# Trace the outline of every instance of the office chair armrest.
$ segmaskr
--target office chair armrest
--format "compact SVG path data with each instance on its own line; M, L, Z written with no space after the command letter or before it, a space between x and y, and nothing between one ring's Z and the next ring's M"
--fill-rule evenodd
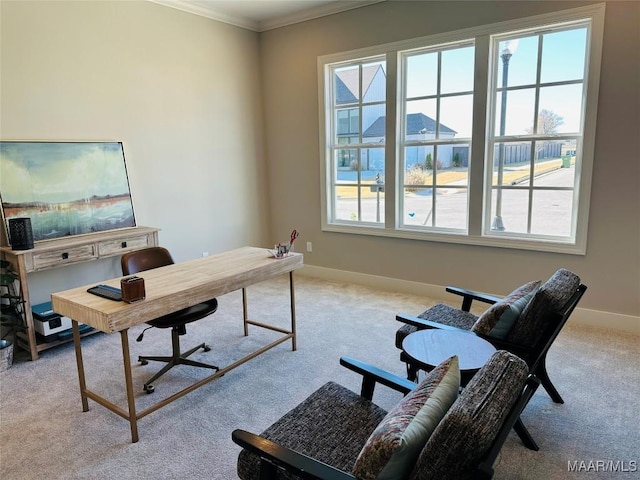
M463 297L463 300L461 310L466 311L470 311L471 303L475 300L490 304L494 304L501 300L501 297L496 296L480 292L468 290L453 286L447 286L446 291Z
M405 395L417 387L416 383L407 379L360 361L347 357L341 357L340 364L345 367L363 376L360 396L369 400L372 400L374 389L377 383L381 384Z
M396 320L419 328L420 329L428 329L435 328L444 330L469 332L467 330L458 328L458 327L448 325L429 320L414 316L406 314L396 314Z
M302 454L259 436L243 430L237 429L232 432L232 440L238 445L261 458L260 469L260 478L275 478L279 467L303 479L316 480L356 480L355 476L324 463Z

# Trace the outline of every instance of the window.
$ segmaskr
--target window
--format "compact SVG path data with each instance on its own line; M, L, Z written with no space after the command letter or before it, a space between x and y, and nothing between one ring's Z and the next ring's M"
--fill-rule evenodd
M332 217L336 222L353 223L380 224L384 202L385 143L386 64L385 57L332 65L327 68L330 79L330 98L328 154L331 159L328 170L332 203ZM377 200L375 205L370 201L373 197Z
M589 22L579 21L573 23L556 25L543 30L494 37L492 42L494 79L492 83L492 126L487 157L491 172L491 195L488 201L492 207L485 212L492 217L485 219L485 234L501 232L553 240L574 240L576 221L574 203L578 189L576 183L581 166L576 151L582 139L583 98L585 91L585 68Z
M596 5L345 53L318 58L323 146L323 230L585 254L604 10L604 5Z
M402 194L400 198L402 215L398 220L401 228L423 230L449 230L467 232L468 178L469 152L472 130L474 66L474 45L471 40L442 47L432 47L400 54L402 63L401 74L404 80L401 110L400 161L403 173L399 180Z

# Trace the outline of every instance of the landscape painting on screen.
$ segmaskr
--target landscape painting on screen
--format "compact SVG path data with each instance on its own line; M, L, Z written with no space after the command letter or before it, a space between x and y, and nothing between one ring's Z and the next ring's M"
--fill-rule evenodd
M25 142L1 141L0 146L0 191L3 218L6 227L10 218L30 217L33 231L33 240L37 241L136 226L122 143L118 142Z

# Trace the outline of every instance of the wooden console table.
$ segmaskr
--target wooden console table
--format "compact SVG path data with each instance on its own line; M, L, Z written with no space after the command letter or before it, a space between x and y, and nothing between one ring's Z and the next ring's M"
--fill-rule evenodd
M26 332L19 332L16 338L19 346L29 352L32 360L37 360L39 352L70 341L72 339L45 343L38 343L36 337L29 293L28 276L31 273L120 255L126 252L152 246L158 246L158 233L159 229L146 227L134 227L104 232L74 236L37 242L32 250L13 250L9 247L0 247L2 258L11 263L19 278L20 288L24 301Z

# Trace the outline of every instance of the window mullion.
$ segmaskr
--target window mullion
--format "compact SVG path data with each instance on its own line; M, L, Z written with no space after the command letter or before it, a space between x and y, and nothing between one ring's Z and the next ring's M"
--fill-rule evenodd
M482 235L483 215L483 206L488 200L484 198L485 161L491 163L493 159L493 144L489 141L493 121L492 110L487 103L490 98L488 94L488 85L490 80L488 59L490 54L490 37L486 36L476 37L474 67L475 74L474 85L473 124L472 137L470 142L468 212L468 229L469 235L478 237ZM487 174L491 175L491 168L489 164ZM489 187L488 195L492 194Z
M361 176L362 166L362 157L361 155L362 151L359 147L356 152L356 162L357 166L356 185L357 211L357 217L358 221L362 221L362 180Z
M438 214L436 202L437 196L437 192L436 187L438 184L437 176L438 174L438 170L437 166L438 162L438 146L437 144L433 146L434 156L432 180L432 186L431 209L431 213L430 217L431 221L431 224L434 228L437 224L437 218ZM439 115L436 116L439 118ZM438 128L435 129L438 130Z
M358 68L359 75L358 86L359 95L358 102L358 146L356 152L356 169L357 167L356 176L357 219L359 223L363 220L362 213L362 155L363 133L363 100L364 94L363 87L364 89L363 78L363 66L361 63Z
M436 118L435 135L435 139L440 139L440 129L441 109L440 111L441 103L442 81L442 51L439 51L437 55L437 69L436 90L437 94L436 99ZM435 178L435 166L437 163L437 154L434 149L434 180Z
M386 55L387 78L386 89L386 112L385 127L386 131L385 156L385 173L384 183L385 195L384 224L385 229L393 230L397 227L396 220L397 216L399 199L397 186L399 183L398 179L399 171L396 166L400 163L401 156L399 149L398 140L400 133L397 129L397 123L398 109L397 105L404 89L396 87L398 80L398 58L397 51L389 51Z
M536 64L536 82L535 89L534 108L534 112L539 112L540 93L541 73L542 60L543 48L543 36L539 34L538 39L538 52ZM538 129L539 117L538 115L534 115L533 124L533 134L536 135L539 133ZM532 157L534 164L535 162L535 157Z

